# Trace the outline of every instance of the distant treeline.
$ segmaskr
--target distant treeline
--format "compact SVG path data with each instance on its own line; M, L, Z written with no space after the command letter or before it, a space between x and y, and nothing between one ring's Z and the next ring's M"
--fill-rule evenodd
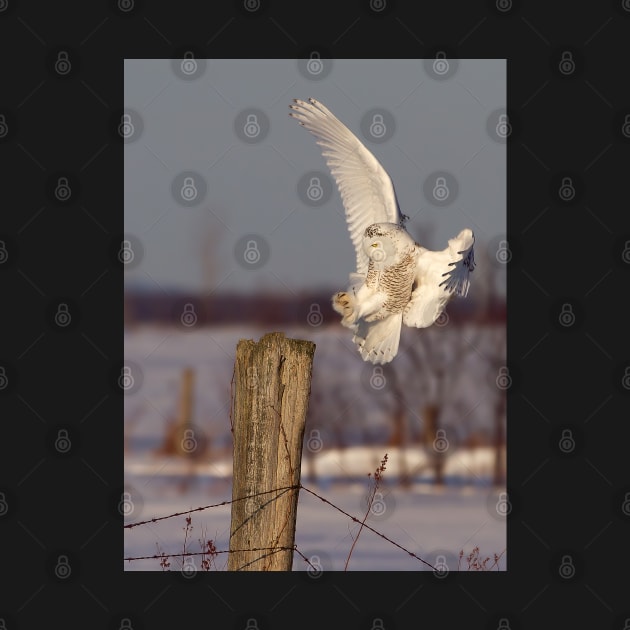
M186 326L224 324L311 324L318 322L324 324L339 322L339 315L333 311L330 298L334 291L299 294L301 295L257 293L252 294L234 293L224 293L205 296L197 294L184 294L142 291L125 291L125 323L129 325L145 322ZM448 317L455 323L474 319L479 322L503 322L506 318L506 305L504 301L495 297L482 306L469 299L452 299L447 308Z

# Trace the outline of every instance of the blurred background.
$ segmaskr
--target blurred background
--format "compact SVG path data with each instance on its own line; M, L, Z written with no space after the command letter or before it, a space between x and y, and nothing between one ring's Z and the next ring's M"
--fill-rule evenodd
M367 522L430 561L440 557L452 569L460 568L459 552L503 553L506 545L505 516L510 507L505 490L505 392L511 379L506 367L505 264L511 256L506 239L506 138L511 129L505 111L506 75L505 60L322 60L315 51L309 59L297 60L134 60L125 61L125 105L118 130L125 144L125 231L118 256L125 267L125 367L121 376L125 395L125 477L129 523L231 499L230 385L237 341L275 331L316 342L311 398L305 433L302 480L353 515L365 514L369 474L388 452L379 508ZM371 150L393 179L401 210L410 217L406 229L422 246L441 250L464 226L474 230L476 266L467 299L453 298L445 313L431 329L404 329L398 356L386 367L363 362L329 302L332 294L345 288L355 260L339 195L314 138L287 115L292 98L320 99ZM301 493L295 542L305 554L317 556L325 569L342 569L356 531L341 515ZM173 519L125 531L125 557L182 552L182 522ZM352 555L351 569L421 569L400 551L369 533ZM197 513L193 522L222 549L229 547L229 505ZM158 560L126 561L125 570L162 570ZM298 558L295 570L307 568ZM506 569L505 553L498 568Z

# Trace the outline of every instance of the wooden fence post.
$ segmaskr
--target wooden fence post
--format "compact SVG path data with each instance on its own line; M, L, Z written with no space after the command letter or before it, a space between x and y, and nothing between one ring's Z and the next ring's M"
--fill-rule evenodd
M251 340L240 340L237 346L234 374L234 387L232 405L232 428L234 445L230 545L228 570L268 571L291 571L299 488L280 490L299 484L303 435L310 392L312 366L315 344L309 341L284 338L284 333L268 333L257 343Z
M182 373L181 388L177 408L176 416L169 419L165 431L165 436L162 445L158 451L159 454L189 456L195 454L198 456L203 453L198 449L191 450L184 447L187 431L191 429L193 412L194 382L195 373L192 367L186 367Z

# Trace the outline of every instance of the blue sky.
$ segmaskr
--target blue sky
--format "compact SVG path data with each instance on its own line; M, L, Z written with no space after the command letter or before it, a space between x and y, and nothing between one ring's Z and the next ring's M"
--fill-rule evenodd
M402 211L412 218L407 225L410 234L423 245L439 250L465 226L474 229L477 245L493 253L506 231L506 143L498 132L506 104L506 65L504 60L449 60L440 66L432 60L348 60L301 60L197 60L184 66L177 60L126 60L125 65L125 207L125 232L135 255L125 274L127 284L196 291L289 292L344 288L356 258L347 231L340 197L313 137L288 116L290 100L312 96L321 101L365 143L392 177ZM432 194L439 183L448 185L446 200Z

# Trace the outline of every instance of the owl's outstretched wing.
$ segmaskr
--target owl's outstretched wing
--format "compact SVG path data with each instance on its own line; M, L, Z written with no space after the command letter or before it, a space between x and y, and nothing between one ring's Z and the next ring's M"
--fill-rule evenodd
M469 273L475 268L474 253L474 235L470 229L463 229L457 237L449 240L448 248L437 252L419 248L416 264L416 275L411 298L403 313L403 322L409 326L422 328L432 325L443 311L447 303L453 295L466 296L470 286Z
M365 229L371 224L380 222L403 223L403 216L400 211L391 179L383 167L373 155L346 126L342 123L322 104L310 97L307 102L295 99L292 105L290 115L315 136L318 145L322 146L322 153L337 184L344 206L349 232L356 251L357 265L357 272L363 275L367 273L369 260L362 248L362 241Z

